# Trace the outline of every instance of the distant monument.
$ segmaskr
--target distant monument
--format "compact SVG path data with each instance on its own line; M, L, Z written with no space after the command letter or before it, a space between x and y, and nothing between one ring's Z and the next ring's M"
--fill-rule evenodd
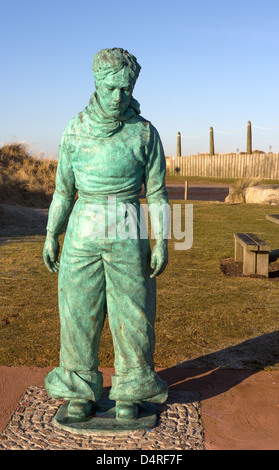
M67 124L60 144L55 190L50 208L43 257L48 270L53 273L58 271L58 294L61 330L60 364L49 373L44 380L49 397L66 400L57 419L58 425L87 426L89 421L99 427L101 413L115 413L112 420L119 426L133 428L142 418L147 420L143 424L154 422L154 411L147 403L165 403L168 393L167 383L155 373L153 360L155 340L154 329L156 302L156 277L165 269L168 259L167 239L165 235L162 220L158 215L161 208L169 207L165 181L165 157L160 138L154 126L140 115L139 103L131 96L141 68L134 56L127 51L119 48L102 50L94 56L93 65L96 91L92 95L88 106ZM103 380L98 368L99 364L98 355L100 339L106 314L112 335L115 355L115 374L112 378L112 386L106 404L103 398ZM138 196L144 183L152 227L156 229L156 242L151 254L149 238L140 234L141 206ZM60 249L58 239L70 214L59 265L58 258Z

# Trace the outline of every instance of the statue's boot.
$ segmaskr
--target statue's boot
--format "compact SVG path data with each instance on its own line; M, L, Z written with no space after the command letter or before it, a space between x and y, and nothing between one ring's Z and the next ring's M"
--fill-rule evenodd
M168 397L168 391L169 390L165 389L163 390L157 394L153 396L148 398L145 400L144 401L150 402L156 404L154 403L160 404L165 403Z
M116 419L123 420L129 420L136 419L138 415L138 407L135 403L127 401L120 401L116 400ZM168 389L164 388L155 395L151 397L149 397L145 400L139 400L138 403L151 402L149 403L160 404L165 403L168 397Z
M67 413L69 418L81 419L85 418L94 414L95 408L95 404L93 401L89 401L82 399L75 399L69 401Z
M132 420L137 418L138 412L138 408L136 404L129 402L125 402L117 401L116 404L116 419L121 420Z

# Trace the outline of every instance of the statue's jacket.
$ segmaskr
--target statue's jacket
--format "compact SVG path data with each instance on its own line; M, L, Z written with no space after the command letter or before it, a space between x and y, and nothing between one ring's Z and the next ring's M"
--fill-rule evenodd
M112 335L115 357L115 374L112 378L111 399L137 402L158 397L167 391L167 386L154 371L153 357L154 351L154 327L156 304L156 283L154 278L150 278L150 246L148 237L142 237L139 232L140 210L139 197L143 184L148 205L168 204L165 177L166 166L164 152L158 132L152 124L141 116L136 106L131 106L122 120L110 121L103 116L95 93L91 99L88 107L71 120L64 132L60 144L55 190L50 208L47 230L58 235L62 233L67 218L70 214L61 256L58 283L59 306L61 327L60 336L60 365L46 376L46 387L51 397L69 399L76 397L97 401L102 395L102 376L98 369L98 353L101 334L106 314ZM137 217L137 236L123 237L123 230L117 230L125 220L130 209Z

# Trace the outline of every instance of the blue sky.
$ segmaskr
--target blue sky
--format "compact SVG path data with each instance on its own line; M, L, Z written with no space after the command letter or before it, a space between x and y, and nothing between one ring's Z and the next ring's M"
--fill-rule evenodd
M209 150L209 128L214 127L216 152L246 151L246 128L248 120L252 121L253 148L268 151L271 144L272 151L279 152L279 0L273 0L171 0L143 0L136 2L125 0L108 0L104 2L89 0L40 0L2 0L0 5L1 19L1 85L0 144L15 141L28 142L32 151L44 152L48 156L56 157L60 138L67 122L87 105L94 88L93 74L91 70L93 55L102 48L123 47L136 56L142 68L133 96L140 102L142 115L153 123L159 132L167 155L175 155L177 131L182 133L182 153L186 155Z

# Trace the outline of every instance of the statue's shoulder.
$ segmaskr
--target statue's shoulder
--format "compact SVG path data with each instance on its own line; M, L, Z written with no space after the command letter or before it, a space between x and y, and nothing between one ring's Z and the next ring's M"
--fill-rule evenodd
M80 129L84 121L84 111L81 111L74 117L70 120L66 127L64 131L64 134L69 136L70 135L75 135L80 132Z
M81 125L83 121L83 112L79 112L75 117L70 120L64 129L60 142L60 147L64 147L69 155L74 151L76 138L80 133L81 131Z
M134 122L138 123L141 128L145 130L148 134L149 135L153 136L154 135L158 135L158 132L154 125L152 124L150 120L147 119L140 115L136 115L133 119L134 119Z
M151 125L151 122L142 116L143 115L138 114L133 117L133 121L143 126L148 127Z
M145 136L146 143L155 142L160 140L160 136L158 131L151 121L139 115L137 117L139 120L141 126L142 132L141 130L142 135L146 135Z

